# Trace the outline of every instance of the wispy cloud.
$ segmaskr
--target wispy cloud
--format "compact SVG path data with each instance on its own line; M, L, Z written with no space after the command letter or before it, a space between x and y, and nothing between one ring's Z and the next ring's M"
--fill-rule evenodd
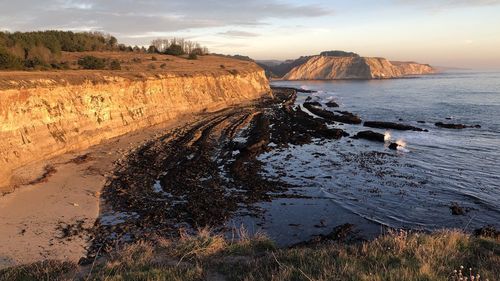
M413 5L424 8L434 10L444 10L457 8L464 7L472 7L500 5L500 0L394 0L396 3Z
M17 0L15 1L0 1L0 10L2 14L0 18L0 26L4 26L12 30L67 29L73 29L92 26L99 27L99 30L117 34L130 38L138 38L147 34L173 32L201 28L255 26L264 24L271 19L286 19L323 16L333 13L330 9L315 5L307 4L296 5L278 0L259 0L245 1L223 0L143 0L139 1L125 0L108 1L94 0L49 0L45 1L33 0ZM250 33L229 31L225 36L250 36Z
M234 30L230 30L228 31L216 33L219 35L230 37L255 37L259 36L259 34L250 32Z
M94 5L92 3L88 3L79 1L68 0L70 1L63 1L59 7L59 8L68 9L91 10L92 9Z

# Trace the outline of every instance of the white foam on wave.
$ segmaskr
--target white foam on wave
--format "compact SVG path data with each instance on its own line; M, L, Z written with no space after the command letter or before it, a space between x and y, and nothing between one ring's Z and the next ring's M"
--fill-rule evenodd
M395 142L397 143L399 147L405 148L407 145L407 144L403 139L399 139Z
M388 142L389 141L390 141L392 137L390 131L386 131L384 135L384 141Z
M331 193L327 191L323 188L319 188L318 192L317 192L315 197L322 198L332 199L336 199L336 197Z

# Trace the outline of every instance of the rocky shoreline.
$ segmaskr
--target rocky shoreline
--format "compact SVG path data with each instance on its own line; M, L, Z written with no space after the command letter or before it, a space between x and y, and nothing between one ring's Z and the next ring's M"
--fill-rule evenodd
M145 136L141 142L120 151L118 161L98 173L103 188L91 193L93 198L99 198L100 206L97 220L85 218L67 218L57 224L51 232L57 233L48 247L79 243L79 247L85 247L86 257L79 259L82 265L92 263L96 257L106 255L122 245L145 240L153 241L159 237L176 238L180 232L195 233L201 228L208 227L219 233L231 232L226 222L234 217L263 217L266 211L258 206L264 203L279 202L283 205L294 200L312 201L318 195L309 195L298 192L294 184L284 178L288 177L284 170L271 177L265 175L263 159L276 152L306 145L331 142L346 138L340 145L358 146L381 145L393 150L401 149L399 143L391 143L385 134L361 129L365 127L413 131L417 134L425 134L426 130L401 123L373 121L363 122L359 116L342 108L333 100L319 102L312 91L299 89L274 87L271 97L214 112L208 112L189 121L170 125L168 129L156 129L154 135ZM357 229L362 225L347 224L341 225L321 220L313 226L320 235L304 238L298 245L320 241L341 235L343 240L356 241L364 239ZM372 170L378 176L383 176L375 166L384 162L383 158L394 157L389 153L372 152L355 157L346 155L345 162L337 165L350 165L351 161L359 161L362 169ZM30 184L38 186L48 184L53 187L60 186L67 168L56 165L46 166L42 177L36 179ZM91 170L99 160L97 154L85 153L73 156L63 163ZM457 205L450 205L452 215L463 215L469 210ZM88 208L76 200L69 202L68 208ZM314 160L326 157L325 153L313 153ZM298 93L306 94L306 100L297 101ZM291 222L290 227L302 227L299 223ZM454 129L456 124L439 127ZM362 144L361 139L375 142ZM473 129L479 126L462 126ZM315 181L314 177L305 179ZM330 176L324 180L334 179ZM76 178L75 187L79 185Z
M257 156L276 147L309 143L314 138L338 139L346 135L341 129L328 129L326 120L316 119L299 109L293 107L297 91L290 89L274 89L275 100L267 99L252 105L220 111L203 120L175 130L150 141L134 151L119 164L112 178L104 189L102 196L104 209L94 228L89 230L93 235L89 256L84 262L91 260L95 255L109 251L119 242L128 242L159 235L176 236L181 228L193 231L203 226L219 227L240 208L246 208L251 214L253 203L269 201L274 198L294 196L284 192L289 188L286 183L263 178L259 175L261 163L256 159Z
M291 198L303 195L293 193L293 186L277 178L268 178L261 175L262 163L258 158L261 154L293 145L306 145L317 139L336 140L350 136L348 132L334 127L343 123L359 125L363 122L359 117L347 111L339 111L340 115L324 109L320 103L316 103L309 98L302 106L310 112L305 112L296 103L297 93L303 90L290 88L273 88L273 96L245 106L218 111L203 119L160 135L131 152L118 163L114 173L103 190L101 214L93 228L81 230L89 233L91 245L87 257L81 260L82 264L90 263L96 256L112 251L117 245L145 239L153 240L159 237L176 237L181 229L193 233L199 228L208 226L220 232L226 231L224 223L232 217L243 212L249 216L260 216L259 211L253 205L281 198ZM365 122L364 126L370 127L409 130L425 133L422 129L398 123L376 122ZM368 130L357 134L353 139L366 139L384 143L385 136ZM398 150L400 144L388 143L390 149Z

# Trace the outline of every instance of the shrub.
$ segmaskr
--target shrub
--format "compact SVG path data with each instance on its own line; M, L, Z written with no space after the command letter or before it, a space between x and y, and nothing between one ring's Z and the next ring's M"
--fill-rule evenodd
M198 56L205 55L203 49L201 48L196 48L192 50L191 53L191 54L200 55Z
M33 57L35 58L26 59L24 63L25 68L27 68L34 69L40 67L48 67L48 66L44 61L37 57Z
M194 53L190 53L188 59L193 60L194 60L198 59L198 55Z
M154 46L150 45L147 51L147 52L151 54L158 53L158 49Z
M105 59L98 58L93 56L86 56L78 60L78 65L79 65L84 69L90 69L95 70L104 69L106 65Z
M113 70L121 70L121 66L120 61L119 61L115 59L111 61L110 64L110 69Z
M0 50L0 69L21 69L23 68L23 64L22 60L12 55L6 51L1 49Z
M152 58L152 61L157 61L157 57L156 56L152 56L151 60Z
M184 50L183 50L182 46L176 44L172 44L167 50L166 48L165 54L169 55L180 56L185 54Z
M168 66L164 63L160 65L161 70L162 69L164 69Z
M124 44L119 44L118 46L118 50L122 52L126 52L128 50L126 45Z
M63 64L61 63L54 62L50 64L50 67L53 69L61 70L63 69L67 69L69 68L64 68Z

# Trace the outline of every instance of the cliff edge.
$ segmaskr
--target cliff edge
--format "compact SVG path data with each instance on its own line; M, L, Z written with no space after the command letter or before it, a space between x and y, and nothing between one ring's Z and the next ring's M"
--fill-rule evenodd
M270 93L269 83L263 70L253 63L207 56L195 61L165 56L157 56L158 64L167 62L167 70L159 69L146 72L116 71L70 71L48 72L0 72L0 186L7 186L11 181L12 172L32 162L46 159L73 150L85 149L102 141L173 119L185 113L191 113L220 108L265 96Z
M412 75L417 75L430 74L436 71L429 65L412 62L392 62L384 58L374 58L350 56L351 57L325 56L320 55L311 57L304 63L294 68L283 77L283 80L330 80L353 79L378 79L399 78Z

